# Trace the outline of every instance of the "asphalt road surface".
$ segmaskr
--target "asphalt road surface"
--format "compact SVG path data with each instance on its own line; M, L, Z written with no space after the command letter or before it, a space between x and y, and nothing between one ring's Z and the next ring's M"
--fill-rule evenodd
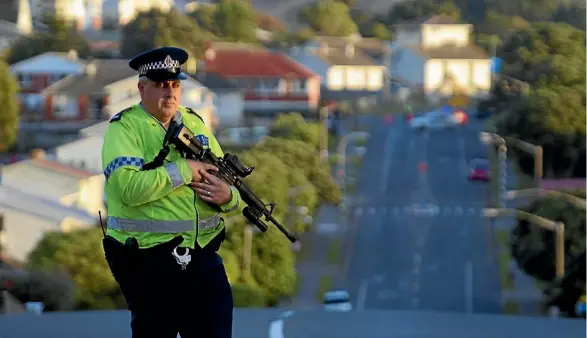
M446 311L469 313L501 313L499 277L490 247L488 228L481 214L486 198L486 183L468 181L467 176L471 160L488 156L486 149L479 141L480 122L475 121L458 129L418 132L410 129L404 121L397 119L391 124L374 123L363 166L356 185L356 199L351 208L351 244L348 251L346 273L340 285L349 289L355 309L400 309Z

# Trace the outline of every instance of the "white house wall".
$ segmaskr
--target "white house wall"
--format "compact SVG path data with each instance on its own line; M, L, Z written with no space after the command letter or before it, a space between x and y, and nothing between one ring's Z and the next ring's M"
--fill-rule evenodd
M58 161L65 164L71 165L78 168L84 165L83 169L97 173L102 173L101 150L103 143L103 135L98 136L93 136L85 138L59 146L55 148L56 156Z
M489 92L491 88L491 83L492 79L491 72L491 60L474 60L472 73L473 77L473 82L474 86L483 91Z
M447 73L452 75L454 80L455 80L456 84L462 88L469 88L471 83L470 80L471 73L470 70L470 60L446 60L446 68Z
M218 120L218 127L221 128L238 127L243 125L244 121L244 107L245 105L242 93L237 91L231 92L226 92L218 91L214 100L216 108L216 116Z
M429 60L425 63L424 72L425 78L424 89L427 91L433 91L437 89L444 81L445 77L445 70L444 65L442 60Z

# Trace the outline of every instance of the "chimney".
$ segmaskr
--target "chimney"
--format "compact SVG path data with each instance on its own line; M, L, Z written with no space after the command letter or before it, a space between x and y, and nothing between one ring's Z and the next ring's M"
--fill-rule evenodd
M84 70L87 77L93 78L96 74L97 68L95 63L93 62L87 63Z
M71 50L68 51L67 55L68 59L73 60L78 60L78 54L76 50L71 49Z
M34 148L36 149L32 149L29 153L29 158L32 160L44 160L46 157L46 153L44 149L40 148Z
M348 58L353 58L355 54L355 49L354 44L351 43L347 43L345 46L345 56Z

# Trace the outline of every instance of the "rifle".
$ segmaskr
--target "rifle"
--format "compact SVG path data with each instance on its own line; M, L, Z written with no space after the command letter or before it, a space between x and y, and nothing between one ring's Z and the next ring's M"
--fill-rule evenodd
M183 123L178 123L172 120L166 133L163 146L168 149L169 144L173 144L180 153L187 158L214 165L219 170L213 174L238 190L242 199L247 205L242 212L243 216L250 222L256 226L261 232L267 231L268 225L261 219L264 215L266 221L272 223L293 243L297 241L296 237L277 221L272 215L275 205L274 201L266 204L250 189L243 179L251 174L255 168L254 166L246 167L235 154L226 153L222 158L218 157L202 145L194 135L192 131L185 127Z

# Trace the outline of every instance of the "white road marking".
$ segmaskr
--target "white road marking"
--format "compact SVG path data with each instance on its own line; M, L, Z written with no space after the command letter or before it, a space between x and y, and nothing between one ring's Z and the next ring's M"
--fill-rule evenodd
M476 212L475 208L469 208L469 214L473 214L472 215L476 213Z
M286 311L281 315L279 319L272 321L269 326L269 338L284 338L284 319L293 315L293 311Z
M465 290L465 305L467 313L472 313L474 309L473 308L473 272L472 263L469 261L467 261L464 266Z
M368 287L368 281L363 279L359 287L357 297L357 308L358 310L362 310L364 309L367 295Z
M372 207L368 209L368 214L370 215L374 215L375 213L375 208Z

